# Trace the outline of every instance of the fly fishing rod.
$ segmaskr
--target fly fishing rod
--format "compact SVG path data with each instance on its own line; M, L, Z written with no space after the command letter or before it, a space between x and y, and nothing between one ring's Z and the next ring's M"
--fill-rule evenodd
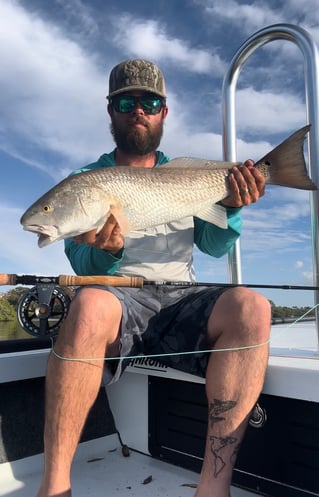
M85 276L67 275L51 276L0 274L0 285L30 285L34 286L21 296L18 305L17 314L18 320L22 328L31 335L39 337L53 337L57 335L61 324L68 312L72 297L68 287L75 287L89 285L101 285L136 288L142 288L147 286L202 287L237 287L292 290L318 290L319 288L315 286L285 285L215 283L178 281L165 281L147 280L138 276L125 277L119 276Z
M302 290L319 290L318 286L282 284L280 285L252 283L244 283L240 284L236 283L204 282L175 281L157 280L146 280L142 277L136 276L125 277L121 276L84 276L68 275L48 276L28 275L6 274L0 274L0 286L5 285L9 285L14 286L19 284L24 285L53 284L61 286L82 286L94 284L97 285L104 285L121 287L142 288L146 286L180 286L230 287L262 288L267 289Z

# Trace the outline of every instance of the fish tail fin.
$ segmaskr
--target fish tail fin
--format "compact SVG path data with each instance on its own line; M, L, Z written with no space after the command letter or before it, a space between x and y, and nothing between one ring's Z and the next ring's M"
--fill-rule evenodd
M306 135L310 128L310 124L297 131L289 137L255 164L258 167L263 168L263 164L268 169L266 173L267 179L267 183L305 190L317 190L317 187L310 178L308 174L303 151L304 140Z

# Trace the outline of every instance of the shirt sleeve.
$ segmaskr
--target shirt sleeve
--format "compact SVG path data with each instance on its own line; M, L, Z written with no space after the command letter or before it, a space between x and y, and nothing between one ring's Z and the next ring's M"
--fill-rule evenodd
M194 240L197 247L203 252L217 258L221 257L230 251L233 246L240 235L241 231L242 223L240 212L242 208L234 208L226 207L228 223L228 229L222 229L215 225L194 217Z
M112 275L117 271L124 254L124 249L120 250L118 254L114 255L102 250L83 243L81 244L76 243L73 239L70 238L65 240L65 253L68 258L73 269L76 274L84 276L95 275Z

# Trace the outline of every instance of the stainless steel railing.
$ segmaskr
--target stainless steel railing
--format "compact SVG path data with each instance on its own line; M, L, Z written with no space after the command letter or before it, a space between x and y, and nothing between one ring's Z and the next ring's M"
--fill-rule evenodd
M290 41L297 45L302 52L304 63L305 96L306 104L307 120L311 125L308 141L309 163L309 173L314 182L319 186L319 124L318 120L319 112L319 51L314 41L306 30L296 25L286 24L276 24L262 29L255 33L242 45L234 56L224 79L222 92L223 104L223 144L224 160L231 161L236 161L236 136L235 103L236 84L241 70L247 59L260 47L272 41L281 39ZM311 211L313 258L313 271L314 285L319 286L319 192L311 192ZM240 245L238 241L233 252L229 257L228 266L229 280L233 283L242 283ZM318 338L319 340L319 316L318 311L316 317ZM315 303L319 302L319 290L315 290Z

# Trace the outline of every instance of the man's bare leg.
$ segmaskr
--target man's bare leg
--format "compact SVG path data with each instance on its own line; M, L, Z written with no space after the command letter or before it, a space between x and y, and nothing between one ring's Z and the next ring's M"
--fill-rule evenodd
M69 361L57 358L53 353L49 358L46 385L46 408L44 438L45 446L45 456L43 480L37 497L71 497L70 471L72 462L87 415L97 396L101 383L104 361L90 361L89 358L104 358L106 349L110 350L116 341L122 312L120 303L114 295L106 291L93 288L85 288L76 297L72 303L68 316L61 329L55 347L56 352L60 355L67 358L88 358L88 361Z
M208 428L205 455L200 480L195 497L230 497L230 487L233 467L240 444L246 428L250 413L256 402L262 389L268 358L268 344L260 347L234 351L211 353L206 376L206 391L208 402ZM270 321L270 306L267 300L256 293L244 288L234 288L224 293L215 304L208 323L208 332L214 344L214 349L243 347L264 343L269 339Z

